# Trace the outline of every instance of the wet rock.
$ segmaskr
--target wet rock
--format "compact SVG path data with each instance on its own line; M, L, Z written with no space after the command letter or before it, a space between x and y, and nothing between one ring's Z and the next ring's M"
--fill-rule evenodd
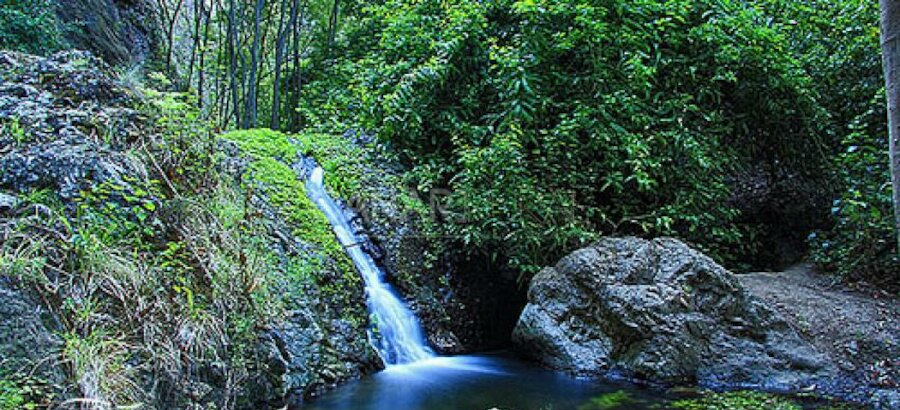
M249 375L248 380L244 383L243 394L252 404L249 408L283 408L288 395L287 386L285 382L285 377L288 371L287 353L285 349L284 342L277 333L269 331L261 334L256 346L256 355L259 359L253 372Z
M831 371L830 364L770 309L748 294L732 274L701 253L674 239L662 238L651 241L635 238L607 238L589 247L578 250L560 260L556 266L545 268L531 282L526 306L513 333L516 349L552 368L584 376L617 374L662 383L698 383L716 386L727 385L756 386L774 389L796 389Z

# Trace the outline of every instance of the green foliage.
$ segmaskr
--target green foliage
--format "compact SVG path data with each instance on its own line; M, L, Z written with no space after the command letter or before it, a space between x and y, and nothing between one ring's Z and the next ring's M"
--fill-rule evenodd
M623 390L613 391L591 399L589 403L579 406L579 410L609 410L622 408L626 408L634 402L633 397L627 392Z
M850 280L868 280L891 286L898 283L900 268L893 229L884 88L879 37L879 7L877 2L862 0L825 1L765 0L755 2L755 6L771 16L769 24L778 24L787 35L793 51L813 80L813 87L818 101L828 112L828 117L823 119L823 130L829 163L838 187L831 211L835 226L811 236L813 259L823 268Z
M16 144L20 145L28 141L28 137L24 129L17 118L13 118L3 123L0 127L0 135L9 136Z
M343 286L355 286L360 280L347 254L335 236L327 219L311 200L306 196L304 184L288 164L297 158L298 150L286 135L265 129L232 132L224 134L222 138L236 143L252 160L249 166L248 178L245 182L246 189L253 190L263 194L290 226L294 235L305 242L319 246L323 254L335 262L343 277L341 282L330 281L320 276L316 276L320 286L328 295L346 298L350 298L350 293L344 291ZM309 276L309 268L317 265L317 262L303 261L290 265L300 270L292 274L300 277ZM308 145L310 136L301 136L300 140L306 140Z
M814 260L827 269L851 280L866 280L873 281L891 288L900 283L900 259L897 255L897 247L893 217L891 180L889 167L887 130L885 126L886 111L883 91L870 102L870 109L858 117L849 127L849 133L842 143L843 151L836 156L834 165L845 189L833 203L832 214L837 222L830 231L814 233L811 237Z
M822 114L813 98L809 78L785 47L786 37L779 28L758 24L765 16L740 2L704 1L652 1L570 2L538 1L452 2L395 0L363 9L359 31L376 32L374 37L352 32L346 35L374 51L346 63L356 75L345 88L352 91L364 125L373 129L415 167L413 174L420 190L449 187L453 194L447 203L454 222L443 228L475 252L487 252L528 273L555 260L561 253L603 234L678 235L726 260L736 260L752 250L748 229L734 225L737 211L724 204L730 192L724 176L755 160L777 161L804 156L816 145L816 118Z
M286 136L282 133L268 129L255 129L251 130L236 130L223 135L224 139L235 142L243 152L256 157L270 158L289 163L297 159L298 149L295 144L292 144Z
M58 20L55 13L55 3L51 0L0 0L0 49L14 50L36 54L45 54L60 49L64 45L63 36L63 26Z
M766 23L777 27L786 34L790 45L785 51L794 53L812 79L818 102L824 106L828 112L826 132L836 137L830 140L832 149L849 132L848 128L857 116L873 108L872 97L884 86L881 65L879 34L879 9L878 2L863 0L757 0L753 5L769 16ZM880 100L877 105L884 105Z
M217 160L215 144L216 140L210 122L202 118L197 106L197 102L193 94L172 92L161 92L150 89L143 89L145 105L142 110L149 114L160 131L157 137L153 141L155 151L150 159L157 171L168 170L161 177L166 179L165 187L173 194L177 196L179 189L202 191L215 185L215 173L213 167Z
M16 384L3 378L0 382L0 409L5 410L17 410L25 407L25 399L22 393Z
M299 149L303 154L316 159L325 172L325 183L330 192L341 198L350 199L360 194L362 190L361 182L366 164L366 154L363 150L340 135L312 133L301 133L296 136Z
M801 410L802 407L788 399L765 393L749 391L737 391L721 393L707 392L701 398L678 400L672 403L671 406L676 409L689 410Z
M46 382L25 374L8 374L4 373L0 375L0 410L31 410L49 408L55 396L50 390Z

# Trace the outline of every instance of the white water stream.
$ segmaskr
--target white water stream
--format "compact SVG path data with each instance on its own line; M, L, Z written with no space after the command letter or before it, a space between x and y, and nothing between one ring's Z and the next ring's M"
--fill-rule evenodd
M337 238L348 254L364 280L369 314L374 318L375 329L369 331L369 340L373 347L378 351L386 366L410 363L434 357L433 351L427 346L423 331L417 318L397 295L389 283L385 282L383 273L368 254L364 252L350 226L349 222L333 199L328 195L324 187L324 170L317 166L306 183L306 190L309 197L325 215L330 223Z

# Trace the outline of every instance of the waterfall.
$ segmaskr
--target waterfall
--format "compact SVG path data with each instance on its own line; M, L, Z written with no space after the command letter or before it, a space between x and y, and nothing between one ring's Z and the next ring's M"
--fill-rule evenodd
M369 341L379 354L387 366L414 362L435 356L426 343L424 333L417 318L397 295L390 285L384 279L384 275L368 254L363 251L347 219L333 200L326 192L323 184L324 170L318 166L312 173L306 184L307 195L327 217L339 241L346 251L364 280L369 313L375 323L374 329L369 331Z

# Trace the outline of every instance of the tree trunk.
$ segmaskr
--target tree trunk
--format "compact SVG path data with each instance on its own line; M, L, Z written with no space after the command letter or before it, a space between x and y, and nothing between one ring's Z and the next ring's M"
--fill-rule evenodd
M183 86L183 91L189 91L192 83L195 67L200 50L201 38L200 27L202 20L204 14L202 10L204 2L195 0L193 4L193 24L194 22L192 48L189 62L189 66L186 83Z
M167 74L172 75L172 63L174 51L175 31L176 26L180 12L184 3L184 0L176 0L174 11L170 14L170 19L167 23L166 39L168 43L168 47L166 57L166 70Z
M234 112L235 126L240 128L239 103L239 99L237 79L237 58L236 54L237 48L236 17L236 7L235 0L229 0L228 35L228 49L229 67L228 71L231 95L231 105ZM229 120L226 118L225 126L227 127Z
M888 110L889 142L890 165L892 180L895 226L898 243L898 254L900 254L900 155L897 151L900 140L900 95L900 46L900 0L880 0L881 14L881 38Z
M334 0L334 1L330 15L327 36L327 56L330 61L333 57L333 49L335 41L340 7L340 0Z
M293 80L293 85L292 90L293 100L290 104L289 110L292 114L290 117L290 130L294 131L299 130L299 116L298 107L300 96L301 88L300 73L300 42L301 28L303 24L303 15L298 0L293 0L294 3L291 17L295 24L292 28L293 38L293 70L291 80ZM306 3L304 1L303 9Z
M202 37L202 41L199 52L199 60L197 90L198 106L201 110L204 108L205 90L205 62L207 49L210 36L210 30L213 7L212 5L207 11L202 1L198 1L201 5L204 15L204 29Z
M275 52L275 60L272 103L272 114L270 126L271 129L278 130L280 121L279 115L280 108L281 72L284 58L284 51L286 40L287 28L285 28L284 16L288 6L288 0L283 0L281 4L281 13L279 14L278 35ZM293 27L293 21L289 21L288 27ZM291 11L292 16L294 11Z
M260 52L261 24L261 19L262 11L265 6L265 0L258 0L254 12L254 31L251 55L250 70L248 82L248 91L246 97L246 121L245 128L252 128L257 126L257 84L260 60L259 56Z

